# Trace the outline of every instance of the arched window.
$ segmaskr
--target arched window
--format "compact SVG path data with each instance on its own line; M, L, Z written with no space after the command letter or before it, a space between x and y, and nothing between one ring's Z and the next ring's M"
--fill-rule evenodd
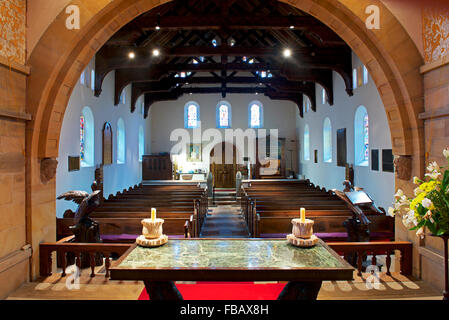
M120 118L117 123L117 163L119 164L123 164L125 163L126 151L125 146L126 148L125 130L125 126L124 122L122 118Z
M84 69L80 76L80 83L81 85L85 85L85 71Z
M332 161L332 129L331 122L329 118L325 118L323 125L323 161L329 163L333 162Z
M309 98L307 96L303 95L303 107L304 113L308 113L310 111L311 107L311 102Z
M323 105L328 103L327 98L327 94L325 89L323 87L322 89L322 103Z
M124 88L120 96L120 103L122 104L126 104L126 91Z
M248 109L249 111L249 127L252 128L262 128L263 126L263 106L261 102L257 101L252 101L249 105Z
M184 127L187 128L198 128L200 123L200 109L199 105L195 102L191 101L186 104L184 108Z
M93 92L95 89L95 70L91 70L91 83L90 85Z
M354 125L354 140L355 160L355 164L359 166L368 166L369 158L369 119L367 111L364 106L359 106L355 114Z
M93 113L89 107L84 107L80 119L80 159L82 167L89 167L94 166L94 142L95 138L94 121Z
M142 126L140 126L139 129L138 145L139 147L139 161L142 162L142 160L144 153L144 130Z
M224 101L221 101L217 106L216 116L217 122L217 128L231 128L232 125L231 120L231 108L230 104Z
M364 64L363 66L363 83L364 85L368 84L369 80L369 75L368 70Z
M90 68L88 67L86 67L85 72L85 85L88 89L90 87L91 77L89 76L90 74Z
M306 124L304 128L304 135L303 139L304 139L303 145L304 151L304 160L309 161L310 159L310 139L309 126Z
M357 70L355 67L353 70L353 89L356 89L357 87L358 81Z

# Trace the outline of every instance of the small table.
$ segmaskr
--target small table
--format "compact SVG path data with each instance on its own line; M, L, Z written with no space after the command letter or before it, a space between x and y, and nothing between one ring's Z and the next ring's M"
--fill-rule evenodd
M175 286L174 281L231 281L235 282L258 281L290 281L279 296L278 300L315 300L321 287L322 281L353 280L353 274L354 268L321 240L314 248L300 248L293 246L284 239L178 239L170 241L162 247L152 248L143 248L135 244L110 268L111 280L119 280L144 281L147 292L152 300L182 300L182 296Z

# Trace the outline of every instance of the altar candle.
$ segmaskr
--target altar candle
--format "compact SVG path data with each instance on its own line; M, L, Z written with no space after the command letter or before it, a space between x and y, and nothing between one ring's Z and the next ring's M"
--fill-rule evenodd
M154 221L156 220L156 208L152 208L151 211L151 220Z
M305 208L301 208L300 211L300 218L302 223L306 222L305 221L305 214L306 212Z

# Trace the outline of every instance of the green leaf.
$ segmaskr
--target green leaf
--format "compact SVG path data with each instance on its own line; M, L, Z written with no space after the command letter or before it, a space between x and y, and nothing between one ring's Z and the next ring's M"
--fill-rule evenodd
M445 190L446 190L449 185L449 170L445 171L442 184L442 189Z

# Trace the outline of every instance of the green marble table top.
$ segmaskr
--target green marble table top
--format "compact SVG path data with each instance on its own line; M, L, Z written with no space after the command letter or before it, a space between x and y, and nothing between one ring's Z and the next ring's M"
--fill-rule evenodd
M138 246L131 251L119 264L113 268L118 269L188 269L192 270L199 269L239 269L248 270L267 269L271 270L326 269L346 269L351 268L346 262L320 241L314 248L299 248L291 245L285 240L257 240L253 239L237 240L212 240L202 239L200 240L171 240L161 247L153 248L145 248Z

